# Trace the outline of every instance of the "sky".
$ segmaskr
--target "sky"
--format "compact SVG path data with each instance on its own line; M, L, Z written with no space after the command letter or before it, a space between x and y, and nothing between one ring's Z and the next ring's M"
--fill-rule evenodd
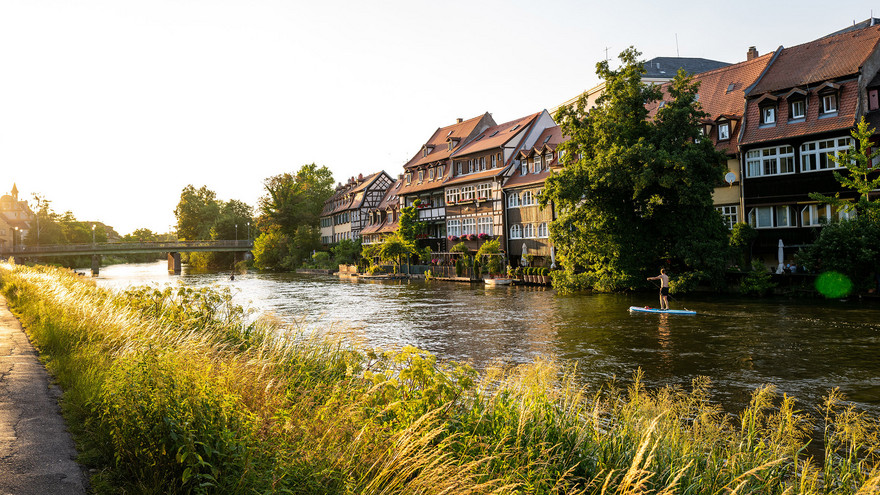
M31 200L34 193L51 201L55 212L72 211L78 220L104 222L123 234L145 227L157 232L172 231L176 222L173 212L186 185L211 188L221 200L239 199L256 208L267 178L313 163L329 167L337 181L384 170L395 177L437 128L489 112L499 124L555 106L598 84L594 64L633 45L648 59L659 56L699 57L733 63L744 60L749 46L756 46L760 53L804 43L872 16L865 2L839 0L829 10L827 2L805 0L793 7L786 2L632 1L464 1L376 0L372 1L212 0L0 0L0 195L17 185L20 198Z

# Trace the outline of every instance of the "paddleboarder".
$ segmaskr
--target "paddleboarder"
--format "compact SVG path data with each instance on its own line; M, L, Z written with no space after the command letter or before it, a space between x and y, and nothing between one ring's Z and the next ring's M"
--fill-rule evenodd
M665 310L669 310L668 296L669 294L669 278L666 274L665 268L660 269L660 275L653 277L646 278L650 281L653 280L661 280L660 299L661 309Z

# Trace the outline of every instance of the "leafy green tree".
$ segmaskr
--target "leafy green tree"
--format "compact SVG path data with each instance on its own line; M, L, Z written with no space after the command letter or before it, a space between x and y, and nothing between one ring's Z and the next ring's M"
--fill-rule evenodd
M203 185L199 190L190 184L183 189L180 196L180 200L174 211L177 222L177 233L180 238L190 240L206 240L211 238L210 232L220 212L220 204L216 198L216 193Z
M395 269L395 273L397 273L404 257L408 256L414 252L414 246L403 239L397 234L393 234L386 238L379 249L379 255L383 262L394 264Z
M869 196L870 192L880 189L880 175L877 168L872 165L873 161L880 155L880 149L872 147L872 137L876 130L869 127L863 116L851 134L854 140L850 148L835 155L829 153L828 158L839 167L845 167L845 174L834 170L833 175L843 187L856 191L859 195L858 199L855 204L841 197L839 192L832 197L817 193L811 193L809 198L841 208L855 207L857 215L866 215L873 221L880 221L880 201L872 201Z
M621 68L613 71L606 60L597 64L597 73L605 82L605 91L590 111L583 96L574 107L563 107L556 116L563 133L571 138L560 146L563 158L563 170L550 176L539 201L543 207L552 201L559 212L559 218L551 224L551 238L567 271L572 275L584 271L589 277L567 276L567 280L591 280L596 289L608 291L646 287L646 273L654 273L660 265L679 272L696 271L716 279L725 266L727 233L720 216L713 208L711 193L724 173L724 156L715 150L710 140L700 138L700 121L705 115L696 101L697 84L683 72L679 73L668 88L670 99L650 121L647 106L661 98L660 88L642 82L643 65L636 50L631 47L620 54Z
M43 197L33 193L35 219L34 228L30 229L24 240L25 245L44 245L63 244L67 242L59 220L59 215L52 210L50 201Z
M734 256L736 257L737 263L741 270L745 270L749 265L751 258L751 248L753 243L756 239L758 234L756 229L745 223L736 223L730 232L729 242Z
M487 241L481 245L476 254L477 258L481 259L483 263L490 275L501 273L501 259L500 242L496 238L495 240Z
M285 262L289 257L290 241L288 237L278 228L272 228L267 231L260 234L254 241L254 246L252 252L254 259L254 266L260 270L280 271L288 268Z
M415 245L418 237L426 232L426 225L419 218L417 206L422 203L420 200L415 200L412 206L401 208L397 232L401 239L411 244Z
M260 209L259 228L264 231L272 225L276 225L286 234L292 236L301 225L318 226L323 204L333 193L334 182L331 171L325 166L319 167L313 163L302 166L295 174L286 173L267 178L264 182L266 193L259 201L258 205Z
M812 272L837 271L847 276L856 288L861 290L877 288L877 276L880 272L880 222L873 220L869 214L851 219L825 225L814 243L801 251L798 255L799 262Z
M331 250L335 264L356 264L362 249L362 241L360 238L356 240L346 239L339 241Z

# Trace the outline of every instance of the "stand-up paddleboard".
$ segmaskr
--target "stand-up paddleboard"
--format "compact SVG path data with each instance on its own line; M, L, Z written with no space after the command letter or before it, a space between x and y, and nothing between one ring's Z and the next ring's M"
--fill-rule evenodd
M630 312L639 312L654 313L669 314L692 315L697 315L696 311L686 310L665 310L656 308L631 306L629 309Z

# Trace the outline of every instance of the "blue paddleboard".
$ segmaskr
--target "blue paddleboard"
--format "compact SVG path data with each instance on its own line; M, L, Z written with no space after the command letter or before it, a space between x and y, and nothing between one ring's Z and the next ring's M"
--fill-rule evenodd
M630 312L637 312L656 313L669 314L692 315L696 315L696 311L686 310L665 310L656 308L631 306L629 309Z

